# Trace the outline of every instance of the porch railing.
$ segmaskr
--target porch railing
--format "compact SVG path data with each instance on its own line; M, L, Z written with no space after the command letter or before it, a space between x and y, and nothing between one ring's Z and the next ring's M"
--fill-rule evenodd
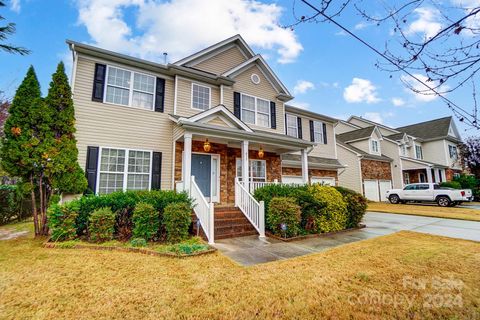
M235 178L235 205L243 212L246 217L255 228L258 232L260 237L265 237L265 209L263 201L258 202L239 180L238 178Z
M208 202L198 186L195 181L195 177L193 175L191 178L190 187L188 191L190 196L194 201L194 207L193 209L207 238L209 244L214 244L214 207L213 203ZM183 181L177 183L176 187L177 191L185 191L185 185Z
M279 182L275 180L276 181L271 182L267 182L261 181L262 182L256 181L250 181L249 184L249 189L251 194L253 194L254 193L256 189L269 185L274 184L279 184Z

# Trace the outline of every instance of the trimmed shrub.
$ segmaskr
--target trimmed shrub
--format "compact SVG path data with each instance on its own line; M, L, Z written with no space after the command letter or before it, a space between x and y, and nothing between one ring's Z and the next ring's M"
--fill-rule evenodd
M319 211L314 213L312 230L316 233L322 233L342 230L346 228L347 222L347 205L343 199L342 194L333 187L320 185L321 184L315 184L308 187L308 192L310 192L315 200L322 204L323 208Z
M358 226L366 212L367 206L367 199L360 194L352 190L342 187L338 186L334 188L342 194L343 198L347 205L347 217L346 228L354 228Z
M163 223L165 227L166 234L168 242L179 242L188 238L189 232L189 228L192 222L191 219L192 209L189 203L173 203L166 206L163 217Z
M113 239L115 222L116 218L114 213L112 212L110 208L102 208L94 211L91 215L89 219L89 224L88 228L90 240L96 242L112 240Z
M146 247L147 245L147 243L145 239L141 238L134 238L130 240L130 243L132 247Z
M300 231L301 213L300 206L296 202L294 198L284 197L274 197L270 202L270 203L266 219L271 227L271 231L276 235L283 237L293 237L298 235Z
M63 205L55 205L51 206L48 210L48 225L51 231L51 239L54 241L60 241L71 240L75 239L77 235L76 230L75 222L78 216L78 204L70 202Z
M457 189L461 189L462 188L460 183L456 181L451 181L449 182L443 182L439 185L442 187Z
M477 180L474 175L467 175L462 173L460 176L454 178L453 181L454 182L458 182L460 185L461 189L470 189L474 190L478 185L479 182Z
M142 238L147 241L156 238L160 223L159 222L159 214L152 204L146 203L141 202L136 205L132 216L133 226L132 234L134 238Z
M178 193L174 191L154 190L150 191L138 191L116 192L110 194L97 196L93 195L87 195L71 202L77 203L79 207L79 214L76 222L78 235L82 235L86 232L88 221L91 214L96 210L102 208L107 207L117 214L117 221L116 230L120 234L119 239L127 239L131 236L132 220L133 211L138 203L147 203L153 206L157 212L160 220L165 207L171 203L186 202L191 204L191 200L186 193Z

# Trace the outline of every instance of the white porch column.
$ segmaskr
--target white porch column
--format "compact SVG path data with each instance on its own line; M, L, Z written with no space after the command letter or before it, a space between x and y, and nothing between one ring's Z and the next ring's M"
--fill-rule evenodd
M242 172L242 181L246 190L249 190L249 154L248 150L249 146L249 142L247 141L243 141L241 146Z
M433 182L432 175L432 170L429 166L426 170L427 177L427 181L428 183L432 183Z
M302 179L303 183L307 184L309 180L308 173L308 156L306 148L305 150L304 148L301 152L302 171Z
M182 165L185 190L188 191L190 190L191 176L191 168L192 146L192 134L190 133L185 133L184 136L184 161Z

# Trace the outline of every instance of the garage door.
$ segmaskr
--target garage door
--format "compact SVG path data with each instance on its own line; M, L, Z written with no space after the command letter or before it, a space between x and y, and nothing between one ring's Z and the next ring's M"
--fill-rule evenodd
M388 199L386 197L386 191L392 189L392 184L390 180L381 180L379 181L379 185L380 195L381 201L388 201Z
M289 184L303 184L303 180L302 176L282 176L282 183Z
M335 178L327 177L312 177L311 179L311 183L319 183L324 185L335 186Z
M379 202L379 195L378 180L364 180L364 190L365 196L368 200L375 201Z

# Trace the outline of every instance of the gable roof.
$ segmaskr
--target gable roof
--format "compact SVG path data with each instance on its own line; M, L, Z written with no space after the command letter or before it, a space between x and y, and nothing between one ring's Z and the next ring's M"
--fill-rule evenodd
M285 112L290 113L301 115L315 119L318 119L325 122L332 123L336 123L340 120L328 116L300 108L285 104L284 106L285 108Z
M396 130L407 133L409 135L421 138L424 141L441 139L449 137L450 138L456 139L455 137L449 136L449 130L451 126L452 121L452 117L450 116L448 117L441 118L406 126L397 128Z
M383 155L376 155L368 153L362 150L344 142L337 139L337 144L350 151L354 153L364 159L380 161L392 162L394 160L390 158L382 154Z
M239 34L238 34L231 37L210 46L193 54L182 59L174 63L176 65L180 65L184 66L192 63L199 59L216 51L229 44L234 43L239 46L239 47L245 54L247 59L251 58L255 55L253 51Z
M376 127L374 126L364 128L355 130L347 132L337 135L337 139L341 141L346 142L365 139L370 138L373 132L375 131Z
M353 119L355 119L366 123L371 125L379 127L384 129L389 130L394 132L398 130L395 129L379 123L357 116L353 115L352 116L351 115L347 121L348 122L349 122Z

